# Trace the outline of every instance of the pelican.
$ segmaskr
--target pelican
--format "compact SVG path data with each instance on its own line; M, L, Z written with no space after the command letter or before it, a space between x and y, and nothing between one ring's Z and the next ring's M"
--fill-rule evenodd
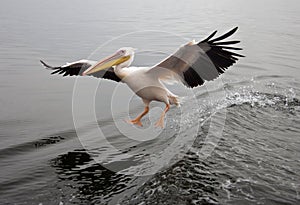
M41 60L41 63L48 69L53 70L52 74L61 74L64 76L71 76L75 75L84 76L91 76L126 83L142 100L145 105L144 111L134 119L127 122L138 126L142 126L141 120L149 111L149 105L151 101L157 101L165 103L165 108L155 126L163 128L165 116L171 105L179 105L179 97L166 88L165 83L181 83L190 88L192 88L203 85L205 81L209 81L213 80L223 73L238 60L238 57L244 57L244 56L228 50L243 50L240 48L231 46L241 41L222 41L236 32L238 28L237 27L218 37L213 39L217 31L215 31L205 39L199 42L192 41L183 45L172 54L154 66L146 67L129 67L133 61L135 49L131 47L125 47L121 48L111 55L99 61L81 60L67 64L62 66L54 67L47 64Z

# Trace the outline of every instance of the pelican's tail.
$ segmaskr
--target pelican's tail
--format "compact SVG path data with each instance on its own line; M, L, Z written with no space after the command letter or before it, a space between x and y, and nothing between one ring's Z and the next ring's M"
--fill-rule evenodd
M168 98L171 105L173 104L177 106L178 107L180 107L180 98L178 96L174 95L169 95Z

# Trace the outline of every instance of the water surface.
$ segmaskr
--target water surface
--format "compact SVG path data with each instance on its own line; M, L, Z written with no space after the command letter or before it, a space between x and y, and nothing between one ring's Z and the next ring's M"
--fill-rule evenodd
M0 56L0 90L1 94L0 107L0 192L1 204L141 204L231 204L300 204L300 141L299 60L300 47L299 40L300 22L298 1L239 1L235 0L215 1L154 1L148 2L132 0L128 1L53 1L41 2L36 0L18 1L2 1L0 9ZM80 141L82 136L91 137L90 146L97 137L95 127L83 110L92 101L88 97L78 117L88 123L80 125L80 138L75 128L72 113L73 92L76 79L50 75L39 63L40 58L55 65L84 58L99 59L125 45L138 48L134 63L137 66L153 65L187 41L194 39L200 40L216 29L223 33L238 25L240 30L233 37L241 40L242 54L247 57L242 59L218 80L209 84L210 92L205 86L194 90L196 102L187 96L189 91L179 86L171 86L173 92L186 97L181 109L190 110L181 116L180 109L172 108L167 117L167 126L158 138L142 142L129 139L117 130L111 112L111 97L116 84L108 81L103 81L95 96L97 122L110 143L124 153L130 153L133 158L122 158L107 147L97 144L95 152L107 158L106 164L94 162L93 156ZM142 177L121 174L122 169L135 166L150 153L160 153L173 142L182 123L178 119L178 115L184 120L186 129L181 130L182 136L190 136L189 127L198 128L192 148L185 152L180 160L165 166L156 174ZM204 145L213 118L217 126L225 125L221 137L209 157L203 158L198 153ZM98 85L98 79L81 80L80 94L92 92ZM141 111L143 104L138 98L131 98L130 108L132 117ZM146 128L151 127L150 122L160 111L155 109L149 119L145 119ZM115 113L121 118L125 117L125 107L119 106ZM132 96L125 85L120 88L124 90L124 101ZM225 124L222 115L225 111L226 115ZM225 98L217 99L222 94Z

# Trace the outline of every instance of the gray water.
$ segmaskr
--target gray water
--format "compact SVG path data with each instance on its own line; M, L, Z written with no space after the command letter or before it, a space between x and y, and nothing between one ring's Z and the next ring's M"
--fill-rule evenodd
M213 204L300 204L300 198L300 88L299 56L300 50L300 33L299 2L294 0L239 1L235 0L213 1L125 1L71 1L3 0L0 7L0 90L1 94L0 107L0 204ZM117 83L106 81L101 82L102 88L96 91L95 99L88 99L77 107L83 110L76 117L83 120L75 129L72 112L76 78L53 76L38 63L41 58L52 64L57 65L85 58L98 60L123 46L130 46L138 48L134 63L137 66L153 65L184 43L191 39L201 40L217 28L221 34L236 26L240 26L233 38L241 41L243 58L219 79L208 84L212 90L208 91L205 86L192 90L198 103L185 95L190 91L179 86L171 86L173 93L186 97L181 107L187 111L181 116L180 109L172 108L167 115L166 127L157 138L145 141L131 140L117 130L111 111L111 97ZM182 136L191 136L189 128L199 128L189 150L181 147L183 155L172 163L167 163L152 175L140 176L123 174L122 169L133 167L152 152L161 157L164 149L178 137L178 127L183 127ZM101 128L110 144L125 153L131 153L132 159L124 158L98 143L94 151L105 157L105 164L95 161L92 154L82 142L83 138L90 136L91 144L98 135L92 134L96 129L85 112L91 100L97 102L94 106L97 118L96 124ZM224 126L212 152L206 157L201 156L200 150L204 146L212 123L220 127ZM98 84L98 79L90 78L82 81L79 95L95 91ZM123 99L126 103L131 96L127 87L122 85L123 94L115 112L122 119L126 108L122 104ZM134 96L130 102L130 114L134 116L141 111L143 104ZM158 113L154 111L150 118L145 119L146 128L151 128L152 118L158 118ZM225 111L226 117L224 123L222 115ZM183 122L176 120L179 115Z

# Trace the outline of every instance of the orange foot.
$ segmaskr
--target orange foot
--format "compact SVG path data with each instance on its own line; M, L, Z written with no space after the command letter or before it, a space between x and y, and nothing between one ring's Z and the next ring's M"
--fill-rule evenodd
M126 120L127 123L137 125L142 127L143 126L140 120L141 119L136 119L132 120Z

